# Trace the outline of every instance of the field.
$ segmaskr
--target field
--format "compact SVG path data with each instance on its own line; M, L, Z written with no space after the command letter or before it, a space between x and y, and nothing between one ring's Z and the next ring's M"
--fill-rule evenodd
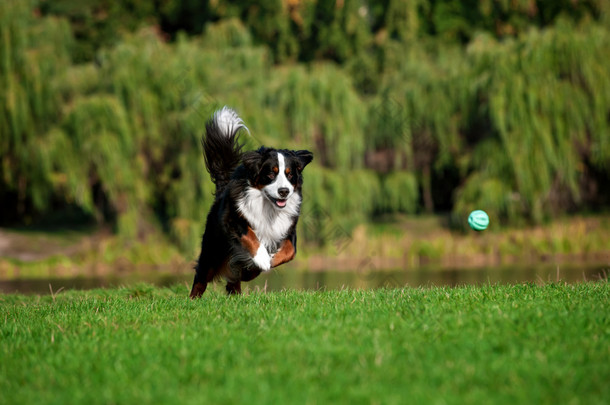
M555 403L583 404L608 403L610 390L610 283L602 281L569 285L561 283L449 288L415 288L370 290L254 292L240 297L227 297L216 290L197 301L188 300L185 285L162 289L143 284L128 288L87 291L62 291L46 296L0 295L0 396L3 403L194 403L435 403L444 404L485 403Z

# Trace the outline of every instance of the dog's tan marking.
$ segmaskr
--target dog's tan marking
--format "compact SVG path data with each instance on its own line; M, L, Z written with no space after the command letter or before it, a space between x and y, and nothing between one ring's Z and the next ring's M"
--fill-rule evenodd
M241 237L241 242L244 247L253 257L256 256L258 250L260 246L260 242L251 227L248 227L248 232Z
M202 295L205 291L207 286L207 283L196 282L193 286L190 294L190 298L193 299L201 297Z
M295 250L294 246L290 240L287 239L283 241L279 250L274 256L271 263L271 267L275 267L292 260L295 255Z

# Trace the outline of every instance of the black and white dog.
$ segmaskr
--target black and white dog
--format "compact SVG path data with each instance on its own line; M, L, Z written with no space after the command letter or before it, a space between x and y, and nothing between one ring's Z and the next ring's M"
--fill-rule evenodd
M301 189L303 181L302 170L313 160L313 154L305 149L299 151L261 147L255 151L242 152L238 134L241 129L247 129L242 120L232 109L226 107L216 112L206 124L206 133L202 140L206 166L216 187L215 201L208 215L190 298L200 297L204 293L209 282L221 277L227 280L226 290L230 294L241 293L241 281L251 281L260 274L293 259L296 253L296 229L302 198Z

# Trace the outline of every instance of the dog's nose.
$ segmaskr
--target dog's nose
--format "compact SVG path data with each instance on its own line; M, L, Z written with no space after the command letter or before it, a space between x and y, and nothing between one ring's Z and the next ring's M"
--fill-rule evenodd
M278 189L278 193L281 198L285 198L287 197L289 193L289 189L284 187L285 188L280 188Z

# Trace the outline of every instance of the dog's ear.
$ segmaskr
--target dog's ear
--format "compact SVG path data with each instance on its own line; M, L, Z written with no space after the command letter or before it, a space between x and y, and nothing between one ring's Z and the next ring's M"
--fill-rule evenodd
M298 160L300 164L299 165L299 170L303 170L306 165L310 163L313 159L313 153L309 151L305 150L297 150L299 151L294 151L294 153Z
M251 151L245 152L242 156L242 161L244 165L248 172L256 176L261 169L262 155L259 148L259 151Z

